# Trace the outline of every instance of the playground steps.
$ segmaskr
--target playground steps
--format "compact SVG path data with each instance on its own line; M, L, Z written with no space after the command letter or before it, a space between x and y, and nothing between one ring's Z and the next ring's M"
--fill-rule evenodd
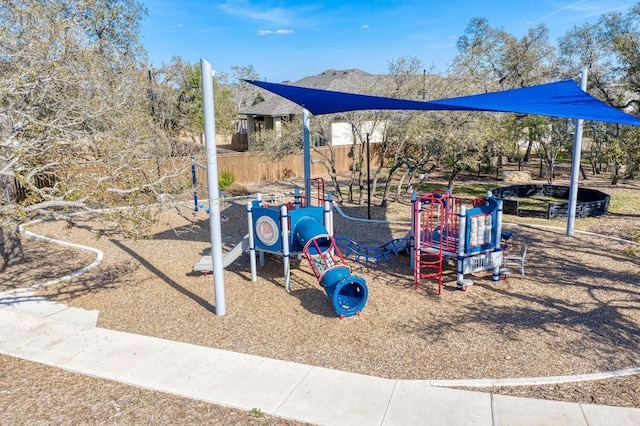
M226 268L242 255L249 247L249 236L247 233L240 242L234 246L231 250L224 254L223 259L223 268ZM213 272L213 266L212 255L206 255L201 257L200 261L195 264L193 268L194 272L201 272L205 274Z

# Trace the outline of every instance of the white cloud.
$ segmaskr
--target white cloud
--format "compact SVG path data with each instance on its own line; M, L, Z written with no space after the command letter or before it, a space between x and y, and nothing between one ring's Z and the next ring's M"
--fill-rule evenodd
M565 22L583 21L590 19L601 17L602 15L616 11L622 11L633 6L636 2L628 0L609 0L605 2L601 1L587 0L580 0L571 4L554 10L546 14L536 21L543 21L552 17L562 14Z
M313 14L316 7L311 5L296 5L283 7L281 6L272 6L268 4L270 2L261 2L253 0L223 0L216 6L225 14L247 20L266 22L275 25L288 25L299 22L303 19L309 19L309 16Z
M290 29L278 29L276 30L259 30L258 29L257 34L261 36L268 35L286 35L294 33L294 31Z
M370 27L369 25L365 24L363 24L362 27L364 29L369 29Z
M229 15L238 16L252 20L272 22L277 23L287 22L290 20L289 13L286 9L277 7L271 8L259 7L246 0L228 0L220 3L218 6L223 12Z
M575 9L578 6L586 2L586 0L582 0L567 6L563 7L562 7L551 12L544 16L543 15L543 19L547 18L562 12Z

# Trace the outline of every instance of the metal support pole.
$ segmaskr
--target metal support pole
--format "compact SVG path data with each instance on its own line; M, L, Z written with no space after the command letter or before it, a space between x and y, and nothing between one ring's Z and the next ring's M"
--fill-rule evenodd
M576 208L577 204L578 184L581 157L582 145L583 125L584 121L583 119L576 119L575 128L571 173L571 177L569 197L568 216L566 235L573 236L574 230ZM581 79L580 86L583 91L586 91L587 87L587 81L588 67L586 67L581 70Z
M254 232L253 223L253 214L252 210L253 202L249 201L246 207L248 224L249 246L250 263L251 275L251 281L256 283L257 279L256 253Z
M223 265L219 196L216 140L215 117L213 90L213 74L211 66L206 60L201 59L201 75L205 138L205 147L207 156L208 188L210 215L209 219L210 229L210 240L212 248L212 257L216 315L225 315L226 311Z
M330 236L334 236L333 223L332 206L330 200L325 200L323 206L324 207L323 214L323 220L325 228Z
M370 138L369 133L366 134L367 164L367 197L368 215L368 219L371 220L371 193L370 170Z
M417 195L415 191L413 191L411 197L411 204L412 208L411 213L411 224L409 241L408 248L410 256L410 266L413 270L414 266L414 257L415 253L414 253L413 249L416 243L415 239L416 235L415 230L415 214L416 210L415 205L417 201Z
M308 183L311 178L311 166L310 143L309 114L309 111L303 108L303 134L304 156L304 172L305 188L306 206L311 206L311 192Z
M288 226L289 222L289 218L288 211L286 205L282 205L280 208L281 232L282 249L285 284L285 288L288 293L290 290L290 254L289 239L290 231Z
M498 207L496 215L496 222L494 225L493 233L492 237L494 238L494 249L499 255L499 257L494 265L492 280L494 282L500 281L500 269L503 263L503 256L504 254L501 247L502 233L502 224L503 204L503 200L497 200ZM492 196L491 192L489 190L487 197Z
M197 188L197 184L196 165L195 158L193 155L191 158L192 181L193 187L194 211L197 213L199 209L198 203Z
M466 239L466 221L467 215L465 206L461 205L459 212L459 228L457 254L457 287L464 289L464 287L469 285L470 280L464 280L464 264L465 254L467 247L465 247ZM448 232L448 228L446 231L441 230L440 232Z

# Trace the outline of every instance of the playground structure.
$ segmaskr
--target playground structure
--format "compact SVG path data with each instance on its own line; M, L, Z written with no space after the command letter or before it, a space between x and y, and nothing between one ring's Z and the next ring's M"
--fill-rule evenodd
M489 269L493 270L492 280L496 282L500 280L500 269L503 259L501 244L502 238L502 201L496 199L489 193L486 199L477 200L475 207L467 210L459 198L451 196L448 191L435 191L418 198L414 192L412 196L412 230L413 242L411 262L413 267L415 288L418 289L420 280L427 279L435 280L438 284L438 294L441 294L442 286L443 263L450 258L457 258L457 289L464 290L474 282L463 275Z
M222 263L225 268L245 253L249 253L252 281L257 281L257 265L264 266L265 253L282 256L286 291L290 291L290 256L306 257L315 277L328 296L337 315L341 317L358 315L365 306L368 296L368 289L364 278L352 275L345 259L351 256L357 261L380 263L380 259L390 260L390 256L405 251L410 254L415 289L419 288L420 281L430 279L438 282L438 295L442 292L444 264L451 258L457 259L456 289L465 290L474 283L464 275L489 269L493 270L492 280L496 282L505 274L503 244L506 233L502 233L502 202L489 193L486 198L474 200L474 207L467 209L458 198L445 191L437 191L418 197L413 193L412 200L411 232L405 238L398 238L376 247L365 247L345 237L334 236L332 196L325 197L323 179L307 180L305 186L306 198L296 188L293 202L285 203L285 194L270 197L268 201L278 206L269 206L260 195L246 204L248 232L239 243L223 256ZM211 256L203 256L193 269L205 273L213 270Z
M223 267L226 267L248 250L250 259L251 281L257 281L257 262L264 266L264 254L269 253L282 256L284 268L285 288L290 291L290 257L305 255L318 282L324 289L332 304L337 315L341 318L360 314L366 303L368 296L368 289L364 278L352 274L333 236L333 213L330 202L324 197L324 183L322 179L307 180L306 188L309 200L317 202L319 206L306 206L306 200L296 187L294 201L274 207L267 205L260 194L246 205L248 234L230 251L223 256ZM194 265L194 271L207 273L213 270L212 256L203 256L199 262Z
M306 206L289 209L290 205L283 204L278 208L272 208L263 204L260 198L247 203L247 211L249 230L249 250L252 281L257 280L256 254L257 250L261 265L264 265L264 252L283 256L285 289L290 290L290 256L304 254L318 282L324 289L332 304L337 315L341 318L360 314L366 303L368 295L368 290L365 280L361 277L352 275L333 237L333 220L330 202L325 200L322 207Z

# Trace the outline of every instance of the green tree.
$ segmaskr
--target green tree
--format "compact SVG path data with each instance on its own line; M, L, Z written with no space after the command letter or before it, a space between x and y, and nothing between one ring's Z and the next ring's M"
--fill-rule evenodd
M204 124L202 105L201 75L200 64L187 63L180 57L174 57L171 62L157 69L150 71L152 99L152 110L154 118L164 130L175 136L182 131L187 132L197 141L202 143L202 131ZM225 74L213 75L216 133L222 135L231 135L235 133L238 116L238 109L235 103L233 92L227 81L229 76Z
M574 78L583 67L588 67L588 91L610 105L636 115L640 112L640 60L638 54L640 47L640 2L625 12L613 12L602 15L598 21L571 29L558 41L560 61L564 74ZM609 163L614 165L614 182L621 177L634 177L637 169L633 155L628 155L625 151L627 147L634 149L633 136L636 132L626 126L598 123L586 123L584 136L590 138L589 153L593 173L599 173L602 164ZM624 169L624 175L619 174Z
M283 118L277 128L271 129L264 129L253 134L253 149L264 154L268 158L275 161L280 160L290 155L302 152L303 148L303 141L302 116L294 116L294 119Z
M546 82L557 74L558 63L555 50L549 43L549 30L542 24L528 30L526 35L519 39L503 30L491 27L485 18L473 18L464 33L457 42L458 54L454 60L454 64L449 74L449 79L455 87L465 87L474 92L501 90L523 87ZM502 143L493 146L493 155L508 155L512 145ZM532 129L529 133L528 144L523 160L528 161L533 144L538 143L531 136L539 133ZM508 127L516 130L522 122L520 116L512 115ZM492 115L485 118L495 123L494 127L506 124L503 117ZM502 147L506 147L509 151L496 151ZM484 134L483 139L488 140L492 136ZM521 132L511 132L515 135Z
M453 66L451 74L456 74L472 84L468 89L470 93L477 93L486 90L501 90L522 87L545 82L555 74L556 68L556 59L555 50L549 43L549 30L542 24L529 29L526 35L519 39L502 29L491 27L485 18L473 18L468 25L464 33L457 41L458 54L454 59Z

